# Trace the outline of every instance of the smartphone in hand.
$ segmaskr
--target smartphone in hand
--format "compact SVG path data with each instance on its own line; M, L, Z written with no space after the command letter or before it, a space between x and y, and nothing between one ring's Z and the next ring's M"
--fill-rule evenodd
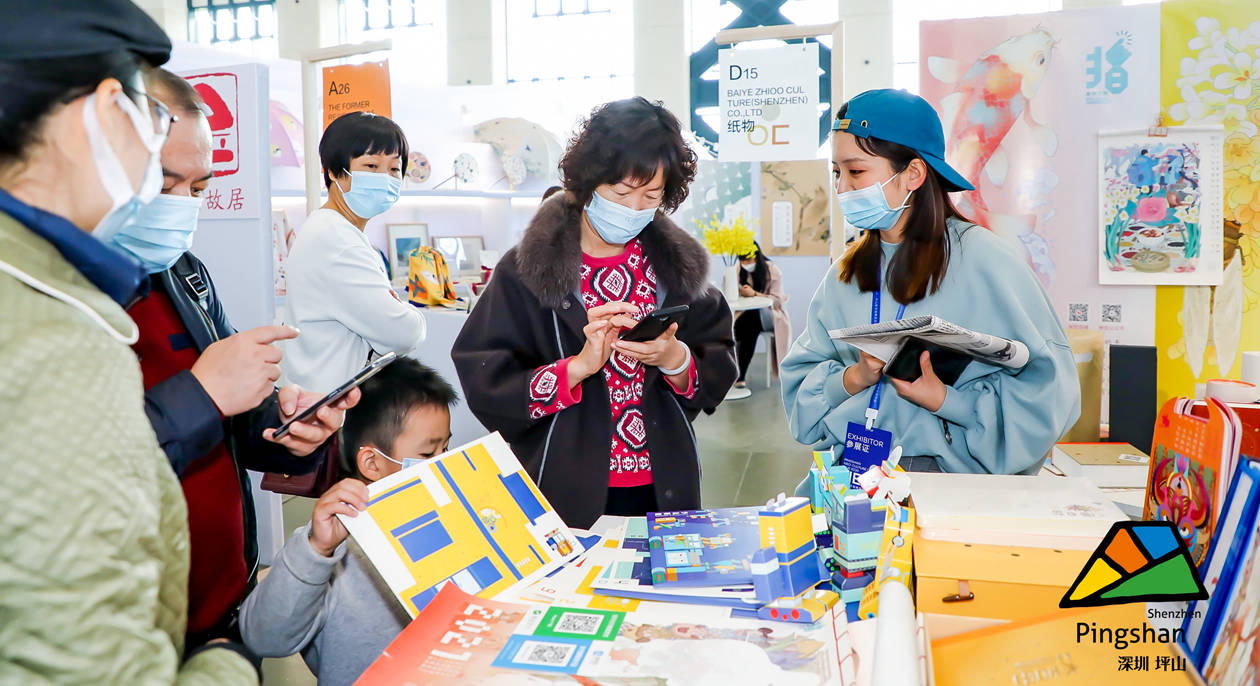
M354 376L322 398L313 405L286 422L276 430L273 439L279 439L287 435L293 424L309 420L322 408L338 401L351 391L376 374L398 358L396 352L389 352L371 362Z
M619 339L630 342L646 342L654 340L662 334L674 323L682 323L689 308L687 304L654 311L642 318L634 328L622 332Z

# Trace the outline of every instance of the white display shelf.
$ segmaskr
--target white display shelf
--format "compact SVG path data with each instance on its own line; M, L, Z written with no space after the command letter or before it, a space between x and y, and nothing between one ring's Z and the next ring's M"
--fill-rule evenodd
M406 189L401 192L402 197L464 198L495 199L531 198L541 200L542 191L514 191L435 189ZM301 191L284 190L272 191L272 198L306 198L305 193ZM322 192L320 198L327 197Z

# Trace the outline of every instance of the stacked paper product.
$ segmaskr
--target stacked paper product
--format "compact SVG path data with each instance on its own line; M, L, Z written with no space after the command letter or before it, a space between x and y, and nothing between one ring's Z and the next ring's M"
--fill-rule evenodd
M1059 443L1053 450L1050 462L1066 476L1086 478L1101 488L1145 488L1149 466L1149 456L1128 443Z

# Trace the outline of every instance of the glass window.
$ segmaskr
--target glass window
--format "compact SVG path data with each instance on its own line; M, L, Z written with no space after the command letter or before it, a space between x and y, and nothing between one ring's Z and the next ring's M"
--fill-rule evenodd
M534 0L534 17L539 17L575 15L604 12L610 12L610 0Z
M506 68L505 73L508 82L564 80L605 80L624 81L629 89L633 89L634 54L633 3L590 0L537 0L530 2L519 0L503 0Z
M935 0L893 0L893 87L917 93L919 89L919 22L923 21L1050 12L1061 10L1063 0L952 0L946 3Z
M423 77L421 84L446 85L446 0L340 0L341 43L353 44L388 38L392 40L391 64L397 69L400 63L415 67ZM381 59L378 54L371 59Z
M276 35L275 0L188 0L189 38L193 42L261 58L276 57L278 50Z

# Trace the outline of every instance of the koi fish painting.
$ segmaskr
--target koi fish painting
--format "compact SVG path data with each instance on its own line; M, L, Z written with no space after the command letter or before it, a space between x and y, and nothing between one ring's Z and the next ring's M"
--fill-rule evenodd
M1149 287L1098 284L1098 259L1081 259L1081 246L1098 244L1098 130L1124 130L1151 124L1159 110L1160 84L1158 71L1142 67L1159 61L1160 35L1158 6L1120 6L1035 14L922 22L920 26L919 93L939 111L944 128L947 161L975 186L975 191L952 196L963 216L1003 237L1046 289L1055 310L1068 329L1103 329L1107 344L1150 345L1154 343L1154 294Z
M1039 147L1047 158L1055 156L1059 140L1054 131L1034 120L1031 105L1051 65L1056 40L1047 30L1037 28L1026 33L1008 38L985 52L960 75L960 62L949 58L929 57L928 69L935 78L954 87L953 92L943 98L938 107L947 137L947 161L977 189L963 192L958 199L958 208L965 216L1009 239L1026 256L1041 280L1049 287L1054 278L1054 264L1050 261L1044 238L1036 232L1036 214L1021 215L994 213L985 201L980 184L981 173L995 186L1001 188L1006 184L1010 163L1002 144L1016 123L1022 119L1029 127Z

